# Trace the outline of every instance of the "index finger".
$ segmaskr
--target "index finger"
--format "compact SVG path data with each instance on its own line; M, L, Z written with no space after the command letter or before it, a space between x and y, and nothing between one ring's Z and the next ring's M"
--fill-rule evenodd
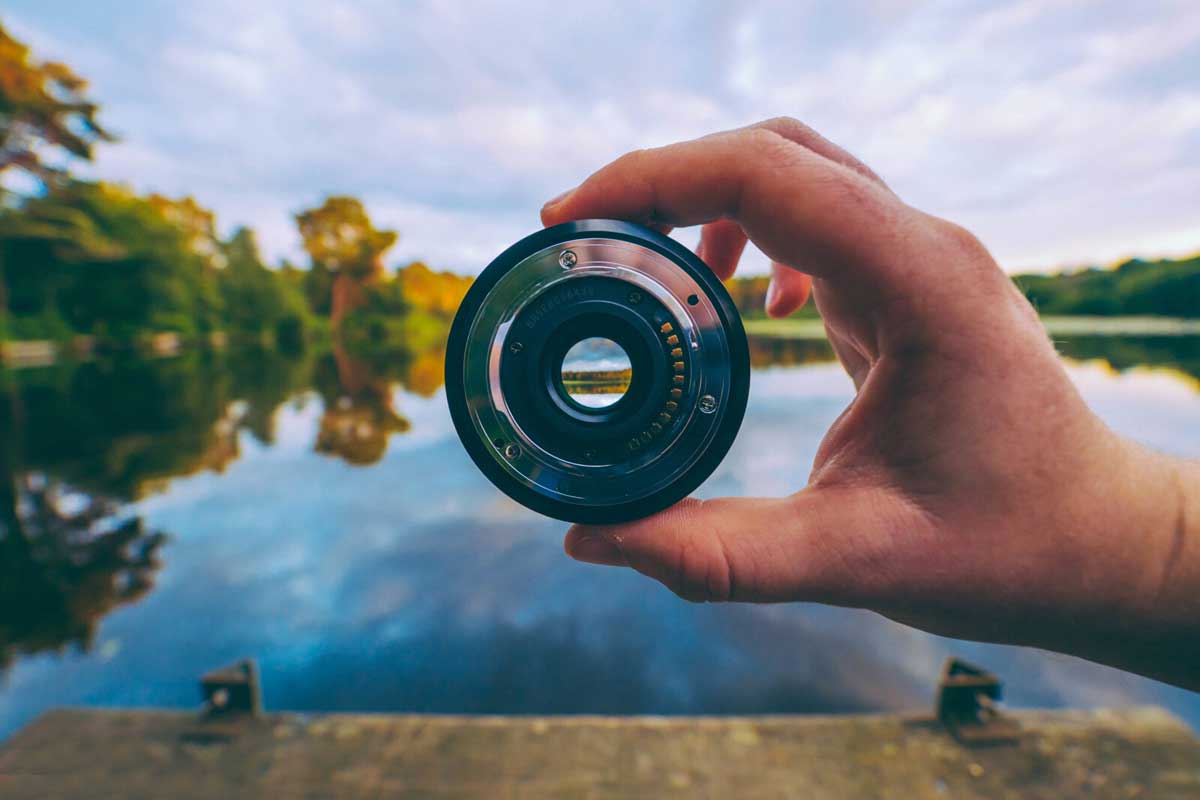
M723 218L735 219L759 248L775 262L813 264L813 275L834 280L865 278L876 284L888 280L887 265L894 261L898 232L906 208L884 186L769 129L747 128L653 149L634 151L605 166L574 190L542 210L543 223L550 225L582 218L613 218L679 226L701 224Z

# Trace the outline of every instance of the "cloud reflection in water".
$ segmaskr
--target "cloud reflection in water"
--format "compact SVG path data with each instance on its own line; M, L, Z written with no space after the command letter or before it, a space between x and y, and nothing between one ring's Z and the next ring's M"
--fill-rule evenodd
M239 656L255 656L261 663L268 707L289 709L509 713L696 713L851 712L927 707L940 662L949 653L977 660L1005 676L1014 705L1113 705L1156 702L1200 725L1200 699L1192 694L1066 657L1009 647L956 642L909 629L868 612L811 605L690 605L636 573L573 563L560 550L565 525L527 512L498 493L472 466L453 433L440 395L424 398L397 391L392 405L413 423L411 433L394 437L377 465L364 469L312 451L322 403L311 393L280 408L270 446L241 433L239 458L222 472L191 475L133 506L153 528L170 531L156 590L138 604L122 608L103 620L93 653L30 657L13 666L0 693L0 736L51 704L194 706L198 674ZM740 439L701 494L781 494L804 482L821 435L849 398L852 388L835 364L757 370L749 410ZM1200 455L1200 435L1179 436L1200 430L1200 394L1180 402L1180 380L1080 366L1072 369L1085 394L1117 428L1137 435L1145 419L1157 419L1156 429L1175 431L1172 447Z

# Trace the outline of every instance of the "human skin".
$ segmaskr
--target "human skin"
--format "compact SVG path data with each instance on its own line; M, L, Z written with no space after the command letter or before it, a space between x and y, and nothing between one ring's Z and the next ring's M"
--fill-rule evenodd
M872 609L891 618L941 635L1040 647L1079 656L1200 690L1200 465L1154 453L1110 430L1086 405L1068 376L1033 309L977 239L963 228L906 205L866 166L798 121L778 118L745 128L623 156L543 207L545 225L587 218L620 218L658 227L704 225L698 253L722 280L732 276L748 237L774 262L766 312L781 318L814 298L835 352L856 386L856 397L825 434L806 487L784 498L689 499L646 519L619 525L571 527L564 549L579 561L634 568L691 601L811 601ZM785 429L777 446L789 447Z

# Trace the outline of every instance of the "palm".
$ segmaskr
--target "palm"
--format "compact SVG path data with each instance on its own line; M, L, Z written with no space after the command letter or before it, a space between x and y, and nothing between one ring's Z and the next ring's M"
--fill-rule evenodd
M766 311L776 317L796 311L814 293L832 345L859 391L820 444L808 486L788 497L686 500L662 513L627 525L571 529L565 549L581 561L634 567L691 600L810 600L866 607L937 632L1050 647L1196 684L1200 653L1180 659L1168 631L1182 631L1198 642L1200 560L1189 557L1189 519L1200 518L1200 505L1189 511L1184 488L1200 471L1156 456L1113 434L1088 410L1068 378L1032 309L978 241L963 229L907 206L859 161L797 121L783 119L622 157L543 209L546 224L598 216L646 221L662 226L704 224L699 253L721 279L731 277L749 237L774 263ZM1106 646L1105 637L1145 643L1139 652Z
M860 587L849 581L848 602L871 604L888 615L947 635L980 634L975 599L1025 591L993 568L1004 551L1028 545L1013 534L1039 538L1045 529L1076 529L1088 516L1069 499L1060 510L1061 521L1049 520L1044 509L1030 515L1031 499L1044 492L1088 503L1072 485L1094 459L1093 448L1108 439L1069 382L1037 320L1016 291L1004 291L984 308L959 310L955 335L926 339L925 328L945 322L883 315L868 323L862 315L842 311L850 306L834 287L818 284L814 291L836 354L856 384L857 396L829 430L818 449L808 491L846 491L839 502L874 508L874 524L845 531L843 557L865 573L883 576ZM987 323L998 311L1014 315L1021 324L996 335ZM986 638L1004 639L1008 621L993 613L994 626ZM903 576L899 585L888 579Z

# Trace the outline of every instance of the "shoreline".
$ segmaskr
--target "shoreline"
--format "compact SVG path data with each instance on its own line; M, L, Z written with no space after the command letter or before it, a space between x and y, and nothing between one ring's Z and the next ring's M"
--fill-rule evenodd
M1041 320L1049 335L1100 336L1200 336L1200 319L1145 316L1129 317L1071 316L1042 316ZM826 338L822 321L818 318L792 318L779 319L765 318L742 320L748 337L783 339L819 340Z
M145 334L131 341L107 341L81 335L68 341L39 340L0 340L0 372L50 366L63 362L89 360L99 355L136 355L153 358L176 356L193 349L223 350L235 345L220 331L204 337L186 339L174 333ZM1142 337L1181 337L1200 336L1200 318L1182 318L1147 316L1042 316L1041 321L1050 336L1108 337L1135 336ZM791 317L782 319L760 318L742 319L747 336L751 339L820 341L826 339L822 321L816 317Z

